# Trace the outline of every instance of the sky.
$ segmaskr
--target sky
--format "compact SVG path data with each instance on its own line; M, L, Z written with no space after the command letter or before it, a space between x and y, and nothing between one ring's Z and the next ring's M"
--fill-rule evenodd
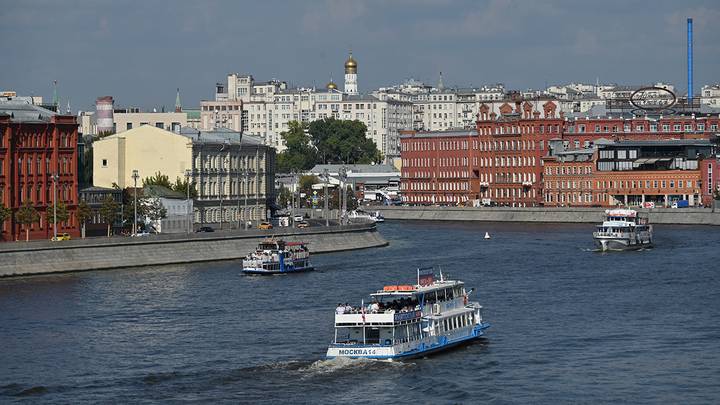
M51 100L54 79L64 109L69 99L72 110L92 110L97 96L112 95L117 106L173 109L176 89L180 88L183 107L199 107L200 100L213 99L215 82L224 82L229 72L250 73L259 81L276 78L298 86L324 86L331 78L342 87L344 62L351 48L358 65L359 92L369 92L378 87L397 84L411 77L435 85L442 70L445 87L504 83L508 89L543 88L548 85L573 82L639 84L661 81L673 83L681 94L686 91L686 17L694 18L694 85L696 94L703 84L720 83L720 1L668 0L342 0L264 1L185 0L169 1L151 0L0 0L0 90L14 90L20 95L39 95Z

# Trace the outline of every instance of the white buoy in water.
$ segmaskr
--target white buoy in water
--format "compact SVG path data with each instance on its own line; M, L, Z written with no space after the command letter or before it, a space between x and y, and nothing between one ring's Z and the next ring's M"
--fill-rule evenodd
M491 239L490 234L489 236L489 232L486 232L484 238L485 239Z

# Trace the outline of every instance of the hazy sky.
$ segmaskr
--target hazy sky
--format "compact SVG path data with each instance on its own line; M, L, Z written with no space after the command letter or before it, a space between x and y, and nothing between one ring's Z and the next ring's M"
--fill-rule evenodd
M295 85L322 86L332 77L342 88L343 64L350 47L358 63L358 82L361 93L412 77L433 84L442 70L446 87L504 83L513 90L574 81L638 84L662 80L674 83L683 93L686 88L686 17L695 18L695 92L703 84L720 81L720 1L663 0L653 1L611 0L396 0L240 1L0 0L0 90L12 89L23 95L41 95L50 100L53 80L58 80L63 109L69 96L73 110L93 108L96 96L113 95L118 106L173 107L176 87L180 87L184 107L198 106L201 99L212 99L216 81L224 81L228 72L251 73L256 80L281 79Z

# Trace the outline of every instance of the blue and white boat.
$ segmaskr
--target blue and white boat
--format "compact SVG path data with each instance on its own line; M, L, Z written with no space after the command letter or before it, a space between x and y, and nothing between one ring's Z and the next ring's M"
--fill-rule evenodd
M335 316L335 336L327 351L326 357L330 359L340 357L390 360L417 357L444 350L460 344L485 337L484 331L491 325L483 321L481 304L467 300L473 290L467 291L462 281L444 279L440 271L440 277L436 281L433 269L418 269L417 285L389 285L371 295L371 303L366 307L364 301L360 307L338 305Z
M300 272L313 270L314 268L311 263L309 250L305 244L301 242L286 242L282 240L268 239L261 242L254 252L250 253L242 262L242 273L249 274L268 275Z

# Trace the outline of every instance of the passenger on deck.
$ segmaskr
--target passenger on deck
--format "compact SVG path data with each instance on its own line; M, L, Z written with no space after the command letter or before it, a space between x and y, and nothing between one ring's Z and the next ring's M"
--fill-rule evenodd
M340 303L339 303L337 307L336 308L336 314L344 314L345 312L345 306Z
M345 303L344 312L347 313L353 313L354 310L352 306L351 306L347 303Z
M369 306L369 312L373 313L377 313L379 310L379 305L377 301L373 301Z

